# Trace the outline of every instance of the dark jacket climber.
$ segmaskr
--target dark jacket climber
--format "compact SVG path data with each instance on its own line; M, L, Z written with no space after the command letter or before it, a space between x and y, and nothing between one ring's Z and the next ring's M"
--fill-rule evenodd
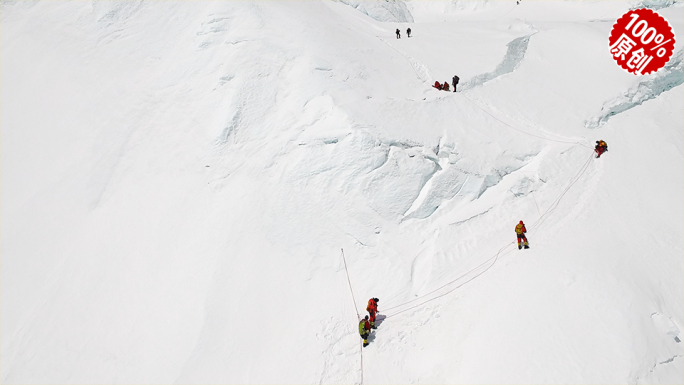
M457 85L459 82L459 77L455 75L452 79L452 83L454 90L455 93L456 91Z
M517 236L518 248L520 249L522 248L521 244L521 240L524 241L524 248L527 249L529 248L528 242L526 236L525 237L526 230L525 226L522 220L521 220L517 226L516 224L515 231Z
M397 39L400 39L400 30L397 28L395 32L396 34Z
M406 32L407 32L407 35L410 39L411 35L411 28L408 28Z
M364 341L363 345L365 348L368 344L367 340L370 332L370 324L368 320L369 316L365 316L365 318L360 321L359 324L359 332L361 337Z

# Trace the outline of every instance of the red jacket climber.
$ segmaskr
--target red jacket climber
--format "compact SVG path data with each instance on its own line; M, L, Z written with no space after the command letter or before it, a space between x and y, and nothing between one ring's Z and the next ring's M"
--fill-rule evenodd
M437 90L442 90L442 87L441 82L440 84L437 80L434 85L433 86L433 87L439 89Z
M599 158L603 153L607 151L607 144L605 141L601 140L597 141L596 142L595 151L597 154L597 158Z
M524 241L524 248L527 249L529 248L528 242L526 236L525 237L526 230L525 226L522 220L521 220L517 226L516 224L515 231L517 236L518 248L520 249L522 248L521 244L521 240Z
M379 303L379 298L373 298L369 299L368 304L366 309L369 313L370 315L370 327L374 329L376 329L375 322L376 316L377 310L378 312L377 305L378 301Z

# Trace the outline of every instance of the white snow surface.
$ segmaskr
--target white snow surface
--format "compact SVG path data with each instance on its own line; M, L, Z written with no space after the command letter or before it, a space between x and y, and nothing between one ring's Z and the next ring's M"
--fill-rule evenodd
M4 1L0 3L0 253L0 382L9 384L420 383L598 384L684 383L684 103L682 61L684 18L682 2L564 1L443 1L375 2L347 1L199 1ZM635 76L619 68L607 51L611 25L627 10L647 4L657 9L672 25L677 41L669 66L651 75ZM370 297L379 297L380 325L362 350L357 321ZM526 222L531 249L518 251L513 230L520 219ZM459 93L436 91L431 84L460 76ZM610 150L598 160L592 157L595 140L606 139Z

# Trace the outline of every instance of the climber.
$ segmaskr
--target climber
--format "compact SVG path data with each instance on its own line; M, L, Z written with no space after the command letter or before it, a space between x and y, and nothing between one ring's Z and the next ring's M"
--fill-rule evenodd
M365 316L365 318L360 321L359 326L359 331L360 335L363 340L364 341L363 346L364 347L368 346L368 341L367 341L370 331L370 325L368 320L369 316Z
M452 79L452 83L454 90L453 92L456 92L456 88L459 81L460 80L458 76L454 75L454 77Z
M370 316L370 327L373 329L378 329L375 325L376 315L378 310L377 308L377 304L380 300L377 298L373 298L369 299L368 304L366 310L369 312Z
M448 82L444 82L444 84L442 88L442 90L449 91L450 89L449 90L449 86Z
M410 39L411 35L411 28L408 28L406 32L407 32L407 35Z
M522 250L521 241L521 240L524 241L524 248L527 249L529 248L528 242L526 236L525 237L526 230L525 226L522 220L521 220L517 226L516 224L515 231L517 236L518 248Z
M596 142L595 151L597 154L597 156L595 157L599 158L603 153L607 151L607 144L605 141L601 140L597 141Z
M435 85L434 83L433 87L439 90L442 90L442 86L440 82L436 81L435 80Z
M397 39L400 39L400 30L397 28L395 32L396 34Z

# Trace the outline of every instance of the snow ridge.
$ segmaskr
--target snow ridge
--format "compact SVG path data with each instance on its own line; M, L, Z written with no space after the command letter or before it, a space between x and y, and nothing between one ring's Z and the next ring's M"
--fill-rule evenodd
M397 22L406 23L415 21L406 5L405 2L393 0L391 1L370 1L348 0L339 0L339 1L352 7L378 21L385 22Z
M646 8L656 10L667 8L673 6L677 6L681 7L684 3L684 1L680 0L642 0L630 8L635 9Z
M586 121L585 126L590 129L594 129L599 127L606 123L611 117L640 105L647 101L655 98L664 92L668 91L684 83L683 51L679 50L666 65L651 78L641 82L621 95L604 104L600 114Z
M462 85L459 84L461 91L465 91L475 87L480 86L487 82L514 71L517 68L524 58L526 53L530 38L534 33L529 35L520 37L513 40L507 44L507 52L502 60L492 72L490 72L478 75L462 83Z

